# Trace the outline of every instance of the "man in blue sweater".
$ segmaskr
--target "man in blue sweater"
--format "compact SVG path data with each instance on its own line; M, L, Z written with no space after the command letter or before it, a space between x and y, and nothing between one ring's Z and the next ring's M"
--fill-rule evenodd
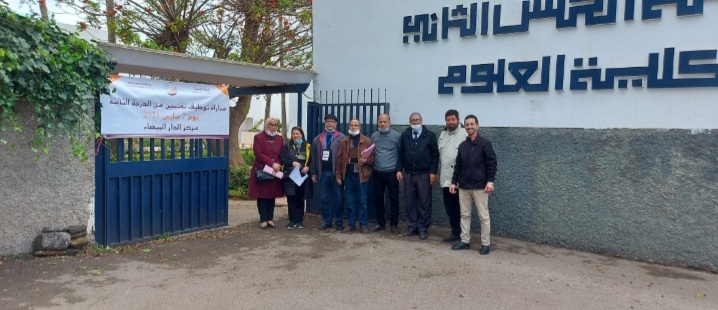
M399 183L396 178L396 165L401 134L390 128L391 122L388 114L381 114L378 118L378 131L372 134L371 139L375 146L374 150L373 181L375 197L374 201L377 226L372 230L375 232L385 230L386 220L385 197L385 193L388 188L390 207L390 225L392 234L399 234L398 226L399 212Z

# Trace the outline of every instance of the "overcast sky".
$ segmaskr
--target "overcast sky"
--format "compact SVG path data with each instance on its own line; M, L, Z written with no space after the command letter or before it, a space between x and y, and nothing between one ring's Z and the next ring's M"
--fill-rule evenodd
M49 14L54 16L58 23L70 24L74 25L80 20L73 10L62 7L58 7L55 0L46 0ZM35 11L39 15L39 5L37 4L37 0L32 0L32 4L21 4L21 0L6 0L10 9L22 15L28 15Z

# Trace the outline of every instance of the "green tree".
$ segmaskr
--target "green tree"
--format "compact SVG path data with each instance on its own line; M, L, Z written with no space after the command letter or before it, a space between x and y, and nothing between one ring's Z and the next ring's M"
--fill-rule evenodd
M110 32L116 31L120 40L126 44L137 46L182 52L198 55L210 55L216 58L275 66L280 64L288 68L311 69L311 27L312 21L311 0L119 0L114 3L114 8L108 9L94 0L65 0L64 4L83 12L87 19L79 24L80 29L89 25L99 26L106 23ZM237 105L230 110L230 164L235 168L245 164L239 152L238 137L239 129L249 110L251 99L250 95L238 98ZM108 17L116 18L111 23Z

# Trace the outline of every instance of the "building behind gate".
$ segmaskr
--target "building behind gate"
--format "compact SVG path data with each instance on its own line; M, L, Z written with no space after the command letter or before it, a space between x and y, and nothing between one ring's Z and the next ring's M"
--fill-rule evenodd
M535 242L655 262L718 270L718 136L718 65L717 58L718 1L617 1L519 0L497 1L451 1L407 0L383 1L315 0L314 5L314 48L315 90L385 87L395 130L402 130L410 113L417 110L438 134L444 122L443 114L448 108L479 116L480 134L492 140L498 157L497 191L490 199L493 233ZM434 189L434 223L446 225L439 189Z

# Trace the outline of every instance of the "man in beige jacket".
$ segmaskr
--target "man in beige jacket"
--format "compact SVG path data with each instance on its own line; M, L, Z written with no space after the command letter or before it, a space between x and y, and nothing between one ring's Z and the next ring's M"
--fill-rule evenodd
M443 201L451 229L451 233L442 240L445 242L456 242L460 240L460 206L458 193L453 194L449 192L450 185L458 150L458 146L466 139L467 133L464 128L461 128L459 122L459 115L458 111L452 109L445 112L445 128L441 133L438 142L438 146L440 154L440 182L442 190Z

